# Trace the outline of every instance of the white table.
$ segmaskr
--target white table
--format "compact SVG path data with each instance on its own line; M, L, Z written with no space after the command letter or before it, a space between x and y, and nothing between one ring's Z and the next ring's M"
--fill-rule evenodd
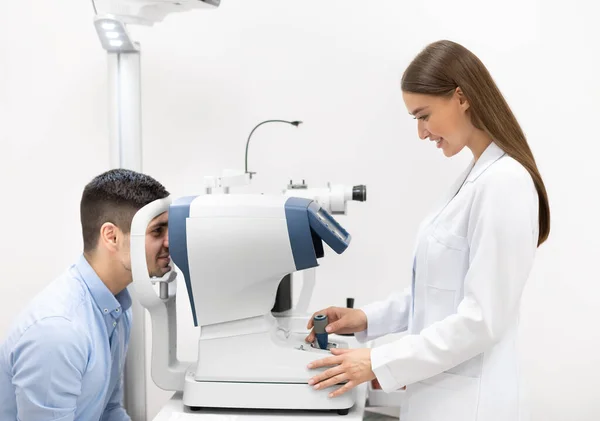
M366 393L366 384L363 384L356 388L356 392L357 402L346 416L339 415L335 412L303 411L256 410L202 409L199 411L191 411L183 405L181 392L179 392L174 395L152 421L228 421L261 420L267 419L272 420L317 421L362 421L365 409Z

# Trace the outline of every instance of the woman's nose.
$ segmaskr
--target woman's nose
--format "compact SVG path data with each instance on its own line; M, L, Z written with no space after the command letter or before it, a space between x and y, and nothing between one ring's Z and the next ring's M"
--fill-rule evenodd
M424 140L431 135L430 134L426 128L425 129L423 121L419 120L418 125L418 134L420 139L423 140Z

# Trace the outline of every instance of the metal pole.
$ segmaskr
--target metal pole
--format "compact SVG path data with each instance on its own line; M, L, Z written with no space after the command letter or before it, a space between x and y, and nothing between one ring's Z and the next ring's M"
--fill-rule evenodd
M138 172L142 171L141 105L141 89L140 52L115 53L111 52L108 55L109 109L109 127L111 158L111 168L127 168ZM124 381L124 406L133 421L146 421L147 412L146 379L145 310L137 300L132 300L132 328L125 366Z

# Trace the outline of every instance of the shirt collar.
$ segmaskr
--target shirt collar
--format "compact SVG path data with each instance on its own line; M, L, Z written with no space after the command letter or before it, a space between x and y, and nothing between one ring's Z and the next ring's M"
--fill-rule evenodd
M82 254L76 264L76 267L82 276L83 280L87 287L93 299L100 310L105 315L111 314L117 318L125 311L131 307L131 298L126 288L115 296L98 276L87 260Z
M498 146L493 142L491 142L476 162L470 171L466 181L471 182L475 181L486 169L499 159L505 155L505 152Z

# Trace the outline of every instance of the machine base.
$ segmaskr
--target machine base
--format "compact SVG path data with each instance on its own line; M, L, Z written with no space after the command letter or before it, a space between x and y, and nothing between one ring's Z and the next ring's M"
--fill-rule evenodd
M355 389L337 398L329 398L328 394L341 386L339 385L322 390L315 390L307 384L293 383L209 382L196 381L194 372L188 371L185 380L183 396L183 404L191 409L196 410L203 408L224 408L257 409L337 411L341 415L346 415L355 403Z
M216 408L208 407L186 407L192 412L200 412L204 410L214 411ZM349 414L350 409L341 409L337 410L329 410L330 412L334 412L340 415L344 416ZM301 411L296 409L281 410L273 409L250 409L253 411L288 411L292 412L297 411ZM328 412L325 410L301 410L303 411L307 411L323 413ZM236 408L237 410L244 411L248 411L248 409ZM223 409L222 407L217 409ZM230 410L232 408L227 408Z

